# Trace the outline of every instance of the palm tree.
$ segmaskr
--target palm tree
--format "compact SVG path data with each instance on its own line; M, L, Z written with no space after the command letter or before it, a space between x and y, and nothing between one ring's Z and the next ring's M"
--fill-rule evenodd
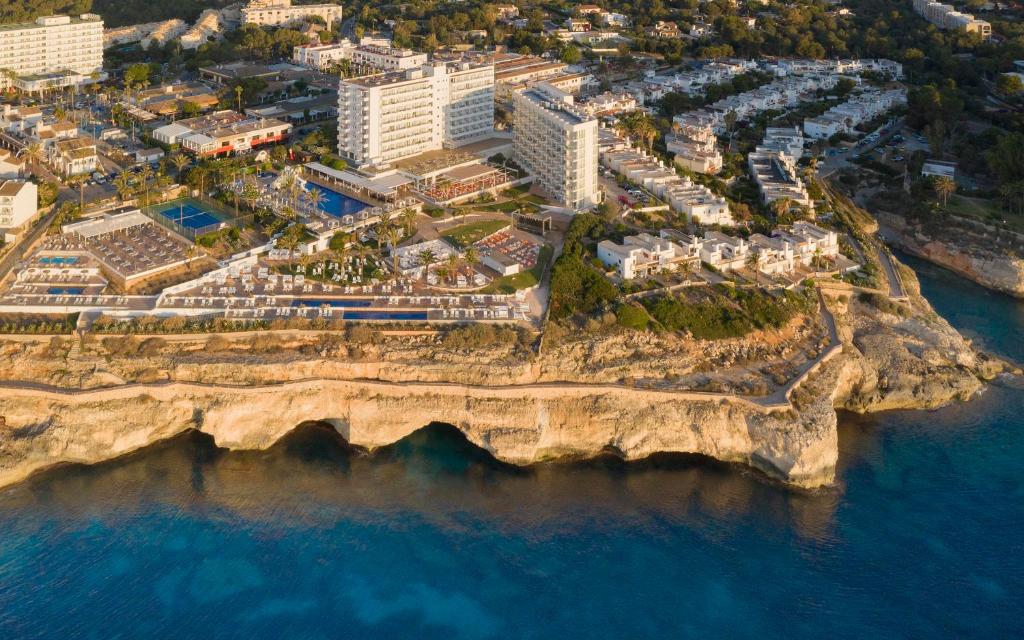
M397 243L401 238L398 230L392 226L381 231L378 235L387 241L391 248L393 276L397 279L400 275L399 262L399 256L397 250Z
M405 208L400 214L400 218L405 227L406 235L412 235L415 226L417 214L415 210L411 208Z
M379 227L386 230L392 226L392 212L385 210L379 214Z
M943 206L946 206L950 197L956 192L957 188L955 181L948 177L940 177L935 180L933 187L936 193L942 201Z
M311 187L306 193L305 198L311 207L314 214L315 215L319 214L321 205L325 199L324 193L319 189L315 187Z
M447 270L451 276L453 282L457 279L459 268L461 265L461 259L459 255L453 252L446 258L446 264Z
M125 201L132 195L133 191L132 183L130 174L126 172L122 172L113 181L115 189L122 201Z
M177 176L180 182L182 171L190 162L186 155L179 153L172 156L170 159L171 164L175 167Z
M417 253L417 258L420 265L424 267L423 276L424 282L427 278L430 266L436 262L436 255L432 250L426 249Z
M789 212L793 205L792 199L783 197L776 200L772 203L773 212L777 219Z
M755 283L759 285L759 276L760 254L751 250L746 257L745 264L746 266L754 271L755 277Z
M144 164L139 170L137 176L143 187L145 194L145 204L148 205L150 201L149 194L149 180L153 177L153 172L151 168L148 164Z
M35 175L39 160L42 156L42 146L37 142L32 142L25 146L19 153L19 154L24 156L31 172Z
M238 107L238 112L242 112L242 101L243 89L241 85L237 85L234 90L236 96L236 100Z
M479 262L479 253L475 246L470 245L463 253L463 257L466 263L471 267L475 267Z

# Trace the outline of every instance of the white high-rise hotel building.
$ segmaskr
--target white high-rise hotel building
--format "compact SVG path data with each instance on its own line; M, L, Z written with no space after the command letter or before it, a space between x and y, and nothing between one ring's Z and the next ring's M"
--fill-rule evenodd
M0 90L13 86L29 92L91 82L94 74L102 74L103 58L103 21L98 15L84 14L76 18L58 15L38 18L35 22L0 25Z
M461 146L490 136L493 132L494 69L492 64L436 61L415 69L342 80L339 87L338 146L339 155L360 165L383 165L428 151Z
M514 96L513 156L562 207L575 210L588 209L600 203L602 199L598 176L599 142L598 119L574 107L572 96L546 83L539 83L532 88Z

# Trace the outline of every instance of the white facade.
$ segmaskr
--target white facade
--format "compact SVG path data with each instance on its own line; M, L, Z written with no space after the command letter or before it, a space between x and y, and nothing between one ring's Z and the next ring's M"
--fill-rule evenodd
M699 240L664 230L658 237L645 233L625 237L621 246L607 239L599 243L597 249L598 258L606 267L615 267L619 279L628 280L657 273L677 271L681 268L695 268L699 260ZM672 240L684 240L681 244Z
M292 5L291 0L254 0L242 8L243 24L254 24L266 26L275 26L292 25L302 22L307 16L318 16L324 20L329 28L333 23L342 21L342 6L337 4L318 4Z
M463 62L435 62L418 68L394 73L342 80L339 87L338 120L339 124L338 155L359 164L383 165L428 151L449 147L456 147L488 137L493 133L494 71L492 65Z
M906 91L901 89L887 91L869 90L850 99L846 102L831 108L821 116L804 119L803 132L809 137L815 139L826 139L838 133L852 133L855 127L899 105L906 103Z
M599 133L598 120L574 107L572 96L541 82L537 87L514 95L513 155L516 161L535 178L535 183L540 185L563 207L574 210L588 209L600 203L602 198L598 177Z
M37 186L31 182L23 181L7 180L0 184L0 229L9 229L19 227L34 216L37 210L38 198Z
M914 7L916 12L930 22L942 29L955 30L960 30L970 33L976 33L985 38L991 37L991 25L986 21L977 19L971 14L958 11L955 7L932 0L914 0Z
M664 167L661 162L641 151L626 148L611 150L602 154L601 160L604 165L635 183L640 185L668 204L671 209L687 216L688 220L709 225L735 225L727 200L713 193L710 189L677 174L674 169Z
M34 22L0 26L0 68L17 76L13 83L23 90L31 91L91 82L93 74L102 74L103 58L103 21L98 15L84 14L79 17L59 16L40 17ZM5 89L11 85L13 80L5 75L0 75L0 89Z
M723 157L717 148L717 137L711 127L705 126L684 125L680 127L678 135L672 136L666 136L666 145L667 151L674 154L674 163L693 172L711 175L717 174L723 166Z

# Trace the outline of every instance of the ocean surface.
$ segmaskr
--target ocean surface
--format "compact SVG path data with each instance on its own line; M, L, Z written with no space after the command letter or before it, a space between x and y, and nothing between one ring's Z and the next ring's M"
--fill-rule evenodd
M839 487L815 495L789 491L739 466L671 455L629 465L613 460L518 469L496 463L444 425L433 425L372 457L354 455L329 428L305 424L268 452L224 452L202 435L189 434L123 459L91 467L67 466L0 492L0 638L245 638L809 638L1016 638L1024 632L1024 390L1009 383L991 387L974 401L937 411L841 417ZM991 349L1024 361L1024 305L967 283L916 260L925 293L944 317Z

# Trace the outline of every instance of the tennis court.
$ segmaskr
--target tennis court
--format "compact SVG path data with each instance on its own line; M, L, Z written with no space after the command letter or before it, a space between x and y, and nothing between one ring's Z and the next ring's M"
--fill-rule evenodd
M194 201L184 200L156 206L156 212L168 220L190 230L194 231L208 227L218 225L223 222L211 212L204 208L202 204Z

